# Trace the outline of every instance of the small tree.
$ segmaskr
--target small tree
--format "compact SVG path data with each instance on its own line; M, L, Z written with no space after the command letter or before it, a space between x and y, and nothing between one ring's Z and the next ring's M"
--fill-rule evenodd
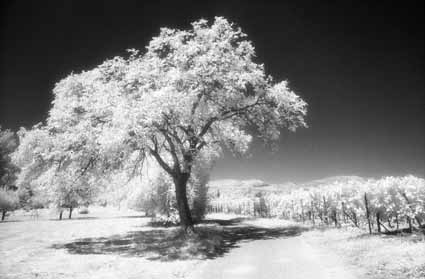
M1 221L4 221L7 212L15 210L18 206L19 205L18 198L15 192L11 190L0 189L0 205L1 217Z
M77 179L73 178L73 175L68 175L62 174L60 177L57 173L53 178L47 180L41 187L48 195L50 203L59 211L61 220L63 208L69 209L69 213L68 218L71 219L73 210L80 206L88 206L92 202L94 198L97 193L94 189L94 185L90 185L90 183L83 178Z
M10 156L12 152L16 149L18 141L15 133L9 130L2 130L0 125L0 202L1 220L4 220L8 211L15 210L19 205L18 197L15 191L17 189L15 184L16 180L16 175L19 170L17 166L13 163Z
M19 207L25 209L23 210L27 210L40 209L46 207L48 204L48 199L45 194L41 193L37 190L32 188L32 184L22 184L21 186L20 184L17 193L19 201Z
M76 157L73 152L67 153L62 153L64 145L69 144L64 137L54 137L55 132L38 124L30 130L21 129L18 134L20 138L20 145L14 153L12 157L14 163L21 167L17 182L22 196L20 201L28 203L29 208L35 206L34 202L40 203L44 201L59 210L61 220L63 208L69 208L69 218L71 218L73 209L81 205L87 205L92 202L98 191L99 185L92 177L86 175L92 163L92 159L91 154L78 154L79 146L67 146L71 151L75 149Z
M0 188L8 190L16 190L15 182L16 178L16 175L19 170L17 166L13 163L10 156L16 148L18 144L17 137L15 133L9 130L2 130L0 125Z
M170 217L170 216L175 208L175 196L172 190L172 182L170 178L163 172L159 172L155 176L143 179L143 183L144 187L139 191L139 195L135 197L136 199L136 203L139 204L139 208L145 212L147 216L155 217L160 216Z

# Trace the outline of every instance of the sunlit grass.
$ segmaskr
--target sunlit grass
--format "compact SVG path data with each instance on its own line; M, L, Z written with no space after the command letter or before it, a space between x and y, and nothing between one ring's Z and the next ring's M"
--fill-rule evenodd
M363 231L353 228L346 228L344 229L336 229L314 230L308 232L303 235L308 242L333 250L349 263L355 266L364 278L383 279L414 279L425 278L425 242L423 234L403 235L389 236L381 234L370 235Z

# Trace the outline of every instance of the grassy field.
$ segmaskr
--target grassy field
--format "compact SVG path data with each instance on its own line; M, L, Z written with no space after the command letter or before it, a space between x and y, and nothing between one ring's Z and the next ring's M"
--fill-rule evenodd
M8 217L7 221L0 224L0 278L9 279L52 278L56 279L73 278L162 278L193 278L206 262L214 264L218 260L226 262L235 251L248 244L283 239L295 250L300 239L324 255L339 255L346 267L354 269L363 278L423 278L425 270L425 243L421 235L405 237L394 236L388 237L377 235L367 236L361 231L345 229L341 230L315 230L282 220L268 219L248 219L227 215L210 215L207 221L197 227L198 236L190 238L183 237L177 228L151 227L149 220L137 212L102 208L90 208L90 214L80 216L76 211L73 219L57 220L56 212L40 211L38 218L22 212L17 212ZM263 245L257 245L255 249L262 249ZM267 250L257 252L267 255ZM299 254L301 262L304 255ZM292 252L288 252L288 259Z
M70 249L65 249L61 246L85 238L98 239L105 238L105 246L124 248L131 251L131 244L127 246L118 245L112 242L108 243L107 239L115 237L122 241L125 237L133 232L157 231L160 229L148 227L149 218L144 218L133 212L121 212L91 209L90 215L75 215L74 219L61 221L46 219L53 216L42 211L38 220L31 220L29 216L16 215L10 217L8 222L0 224L0 278L9 279L49 278L53 279L66 278L171 278L184 277L186 270L196 263L196 260L174 261L170 262L162 261L153 261L146 258L127 255L118 250L95 254L85 253L72 253ZM143 251L143 246L137 250Z
M416 279L425 278L425 236L421 233L416 234L394 235L375 234L371 235L364 231L354 228L335 229L320 229L310 230L302 235L311 245L324 249L333 251L342 258L345 262L356 270L360 278L381 279Z

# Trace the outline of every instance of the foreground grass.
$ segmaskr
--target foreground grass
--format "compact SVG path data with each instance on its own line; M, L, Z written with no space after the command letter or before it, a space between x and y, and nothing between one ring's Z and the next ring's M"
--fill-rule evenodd
M341 229L309 230L293 223L274 219L249 219L226 215L211 215L206 222L196 227L197 235L190 237L183 235L177 227L166 228L152 227L149 223L150 219L142 217L136 212L92 208L87 216L75 214L74 219L58 221L56 215L50 215L46 212L41 212L38 218L18 213L9 217L8 221L0 224L0 279L27 279L40 278L53 279L120 278L124 279L149 278L188 278L200 267L200 263L227 256L228 252L244 243L259 240L300 237L308 244L323 250L323 256L339 254L342 260L354 266L360 278L378 279L425 278L425 242L422 235L397 236L367 235L363 231L352 229Z
M18 213L9 217L8 221L0 224L0 278L11 279L23 279L44 278L48 279L85 278L186 278L198 267L200 262L207 259L213 260L223 256L242 242L299 235L302 231L297 227L280 223L278 227L274 221L271 226L263 225L264 221L252 220L248 222L244 219L233 216L221 216L217 219L212 218L196 227L197 235L190 237L183 235L177 227L165 228L151 227L148 219L133 212L121 212L91 209L88 215L75 215L73 219L57 220L46 212L40 212L38 219Z
M360 278L379 279L414 279L425 278L425 242L423 234L401 235L391 236L380 234L370 235L361 230L350 228L345 228L341 229L316 229L303 234L303 238L309 243L327 250L332 250L338 254L343 260L354 266Z
M28 216L10 216L9 221L0 224L0 279L31 279L35 278L52 279L66 279L70 278L83 279L150 278L154 279L173 278L183 278L196 264L199 260L176 260L171 262L153 261L144 257L130 256L126 257L118 253L101 253L97 254L81 253L71 253L66 249L57 249L54 245L62 245L86 238L108 238L112 235L124 235L137 232L152 231L154 228L148 226L150 219L141 217L135 212L107 212L103 209L97 211L91 208L91 213L87 215L75 215L75 219L58 221L49 219L50 214L41 214L38 220L29 219Z

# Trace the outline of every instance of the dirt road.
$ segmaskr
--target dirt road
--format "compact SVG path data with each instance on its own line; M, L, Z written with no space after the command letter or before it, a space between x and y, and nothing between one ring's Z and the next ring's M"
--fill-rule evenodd
M334 255L329 251L319 250L306 243L302 235L297 235L284 238L251 241L241 243L239 247L234 249L222 257L216 259L203 262L196 272L192 274L190 278L219 279L262 279L278 278L291 279L354 279L356 278L350 270Z

